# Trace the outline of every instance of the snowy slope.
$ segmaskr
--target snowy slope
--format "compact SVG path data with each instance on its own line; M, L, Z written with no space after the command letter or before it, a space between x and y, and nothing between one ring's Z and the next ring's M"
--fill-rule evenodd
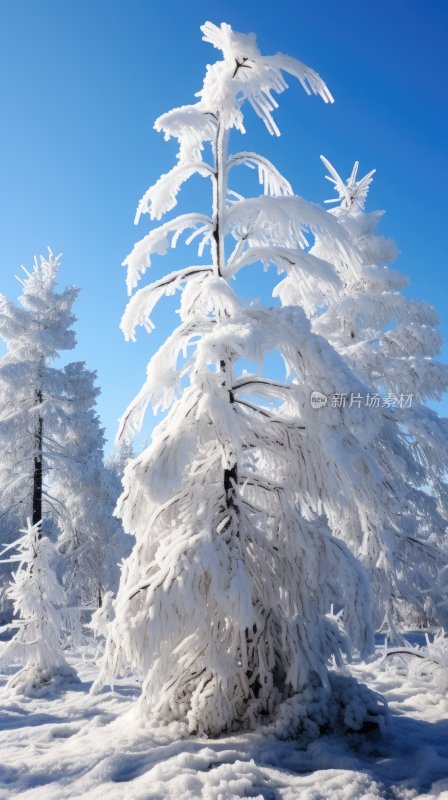
M353 673L387 698L394 715L393 732L380 739L366 735L348 739L326 736L302 749L297 742L282 741L257 733L211 740L188 738L181 724L137 730L125 717L139 691L136 683L123 681L115 689L91 698L87 692L97 672L89 651L72 659L83 680L81 685L60 696L56 693L34 698L2 697L0 709L0 799L14 797L38 800L59 800L85 797L94 800L230 800L249 797L261 800L408 800L412 798L448 798L448 697L441 692L405 677L399 665L382 661L381 654L369 664L353 666Z

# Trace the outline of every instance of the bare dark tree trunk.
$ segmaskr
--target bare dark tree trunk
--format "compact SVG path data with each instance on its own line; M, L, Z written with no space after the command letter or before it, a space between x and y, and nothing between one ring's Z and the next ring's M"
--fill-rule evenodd
M222 277L222 270L225 264L223 220L224 216L227 191L226 159L227 155L227 131L223 128L218 120L214 149L215 172L214 195L213 199L215 218L215 227L213 233L215 242L214 263L218 275ZM223 476L225 499L227 508L233 507L237 511L234 499L237 480L237 466L236 462L225 467ZM225 377L223 384L224 387L227 379L231 387L232 366L230 362L225 359L220 359L219 368ZM229 386L229 403L234 404L234 394Z
M39 411L36 420L35 437L34 444L35 444L34 457L33 480L32 515L32 524L35 525L42 521L42 506L43 484L43 419ZM36 389L36 406L42 406L42 389ZM40 531L39 539L42 535Z

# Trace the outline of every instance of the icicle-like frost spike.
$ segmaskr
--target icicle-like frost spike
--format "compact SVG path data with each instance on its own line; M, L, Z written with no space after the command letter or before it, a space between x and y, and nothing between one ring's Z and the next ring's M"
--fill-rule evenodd
M334 199L323 201L326 203L341 203L341 208L348 209L354 208L357 211L363 211L369 188L376 170L373 169L358 181L356 179L360 162L355 162L352 172L349 178L346 182L342 179L333 166L322 154L320 158L330 173L326 178L333 184L338 197Z
M255 153L247 152L241 152L230 157L228 163L229 168L235 165L244 164L249 167L258 169L259 181L263 187L264 193L272 196L287 195L292 195L293 191L291 185L269 160Z

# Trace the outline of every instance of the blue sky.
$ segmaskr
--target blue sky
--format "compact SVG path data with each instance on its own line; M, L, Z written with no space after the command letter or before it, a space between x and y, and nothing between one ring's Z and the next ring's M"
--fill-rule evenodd
M448 338L448 279L446 251L446 183L448 175L447 33L448 5L442 0L313 0L282 0L254 3L165 0L0 0L0 248L1 254L0 291L15 297L20 289L13 276L49 245L56 252L63 252L61 283L79 285L83 290L76 304L78 347L69 357L84 360L97 371L100 388L99 412L109 438L113 439L117 419L144 379L146 361L174 323L172 302L156 316L157 329L150 337L142 331L136 344L124 342L118 324L127 299L121 262L135 242L149 230L147 217L134 229L133 218L137 201L146 188L173 164L176 147L151 129L154 119L165 110L190 101L201 85L205 64L216 59L217 52L201 41L199 25L206 20L226 21L242 32L254 31L264 53L288 52L316 69L327 82L335 97L335 106L326 106L317 98L309 98L291 81L276 117L283 135L278 139L269 136L258 119L248 113L246 146L268 155L287 176L298 193L318 203L330 195L318 155L323 152L344 175L357 158L363 171L378 168L368 207L386 209L381 232L396 239L401 253L396 266L411 276L411 296L433 302L444 322L443 333ZM205 201L199 181L186 193L182 208L194 210ZM160 260L153 274L179 266L184 250ZM260 294L259 279L252 274L245 287L249 294Z

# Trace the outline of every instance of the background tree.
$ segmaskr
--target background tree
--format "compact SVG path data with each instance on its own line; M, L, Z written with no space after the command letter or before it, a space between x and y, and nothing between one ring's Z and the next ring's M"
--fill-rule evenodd
M119 563L130 551L130 538L124 534L120 521L112 515L122 486L114 470L104 464L103 457L104 436L94 407L99 390L95 386L96 373L88 371L82 363L71 363L64 369L66 393L72 402L67 409L67 430L61 442L61 451L64 457L63 462L51 484L51 491L60 512L57 516L58 546L63 556L61 574L71 604L79 606L101 606L106 591L116 592L119 579Z
M61 371L50 366L61 350L72 349L75 344L72 307L79 290L70 287L59 293L54 290L60 259L49 252L48 258L35 259L32 272L25 271L20 306L16 306L4 296L0 296L0 334L7 345L7 353L0 361L0 389L2 400L0 415L0 437L3 455L0 471L0 504L2 539L5 544L16 538L17 530L25 525L27 518L31 517L33 525L42 522L46 529L54 524L49 518L50 500L45 483L60 446L53 434L58 429L60 400L63 390ZM3 579L8 577L7 569Z
M11 677L5 689L26 693L40 688L51 683L65 681L78 681L76 673L66 662L61 644L61 634L64 629L70 628L70 622L65 613L65 593L52 568L51 563L57 554L55 547L46 536L42 535L40 522L33 525L28 521L27 528L22 531L23 536L14 543L17 554L11 556L7 563L11 565L18 564L17 569L12 578L7 594L14 604L14 612L17 618L9 627L18 629L16 633L0 652L0 663L7 665L18 663L22 665L22 669Z
M204 39L222 50L224 59L208 67L198 103L170 111L156 121L155 128L179 140L178 164L145 193L137 211L158 219L175 206L180 185L195 173L212 180L213 215L184 214L166 222L136 244L127 260L129 292L134 288L156 253L164 253L187 228L193 231L188 240L200 237L199 252L209 247L212 260L175 271L135 293L123 315L122 330L132 340L139 324L151 331L153 306L165 295L180 290L180 324L149 362L146 382L122 418L121 436L139 430L147 407L169 412L154 432L152 445L128 464L118 510L126 530L136 535L134 550L124 566L98 688L110 674L122 673L129 663L143 679L141 710L156 710L166 718L187 717L192 732L217 733L241 725L251 726L275 713L282 701L298 697L292 716L298 729L314 704L322 724L327 720L332 679L326 668L332 654L339 661L347 641L338 626L340 619L360 652L367 652L373 640L369 622L369 591L359 565L346 546L331 535L323 512L340 501L341 472L351 470L355 491L361 492L381 467L364 455L370 437L376 436L375 422L364 415L362 428L340 409L334 409L330 439L325 442L306 427L313 415L309 400L311 381L319 378L330 390L360 383L325 340L313 334L302 309L244 305L229 283L242 267L262 261L288 272L304 271L331 293L339 282L329 264L305 251L305 235L330 230L343 253L351 245L340 223L317 207L293 195L289 183L267 159L253 152L228 153L228 134L233 127L244 133L242 106L247 99L272 133L279 133L271 113L277 104L271 93L285 90L284 71L296 76L306 90L331 101L330 92L315 72L289 56L261 56L254 37L233 32L229 25L203 25ZM256 165L266 194L255 199L245 199L228 188L229 173L239 164ZM274 347L288 366L288 374L275 378L265 374L264 359ZM329 615L331 603L344 607L343 615ZM203 160L204 147L211 146L212 162ZM363 463L357 473L350 461Z
M81 594L85 598L84 584L89 583L89 593L99 599L99 585L109 587L105 574L108 567L116 569L112 582L117 579L117 567L111 563L114 556L113 540L118 524L111 519L114 503L101 465L103 437L94 408L97 391L94 386L94 373L90 373L81 362L61 367L53 365L61 352L75 347L73 304L79 291L71 286L60 292L55 288L61 260L49 251L49 256L35 259L33 271L26 271L18 307L4 296L0 296L0 333L6 344L7 352L0 361L0 439L2 450L0 469L0 521L1 541L6 544L14 540L30 516L33 526L42 521L42 530L54 540L59 530L65 549L74 555L71 563L68 554L65 561L68 588L72 587L74 574L81 585ZM2 597L4 619L10 617L11 609L4 591ZM80 551L69 539L74 532L84 541ZM3 586L8 581L10 566L3 566ZM81 572L74 567L83 561ZM96 580L95 591L90 590Z
M399 438L394 442L386 433L375 442L379 458L387 473L389 482L400 501L396 527L400 530L402 545L397 552L392 601L396 625L447 624L440 593L435 580L440 566L446 562L447 495L448 455L448 423L424 404L429 400L440 400L448 386L448 367L435 360L440 348L439 319L433 307L426 303L408 298L401 290L409 284L406 276L387 265L398 255L393 241L377 234L378 224L384 212L378 211L367 213L364 208L375 169L359 179L357 161L347 181L343 181L329 161L321 157L337 193L336 206L331 212L346 229L361 266L357 275L331 241L331 236L318 236L312 253L333 263L341 280L339 292L312 315L313 330L323 335L351 366L360 378L373 388L370 394L372 413L380 413L399 422ZM385 597L381 571L376 571L375 587L379 608L385 610ZM368 567L369 553L361 547L359 553Z

